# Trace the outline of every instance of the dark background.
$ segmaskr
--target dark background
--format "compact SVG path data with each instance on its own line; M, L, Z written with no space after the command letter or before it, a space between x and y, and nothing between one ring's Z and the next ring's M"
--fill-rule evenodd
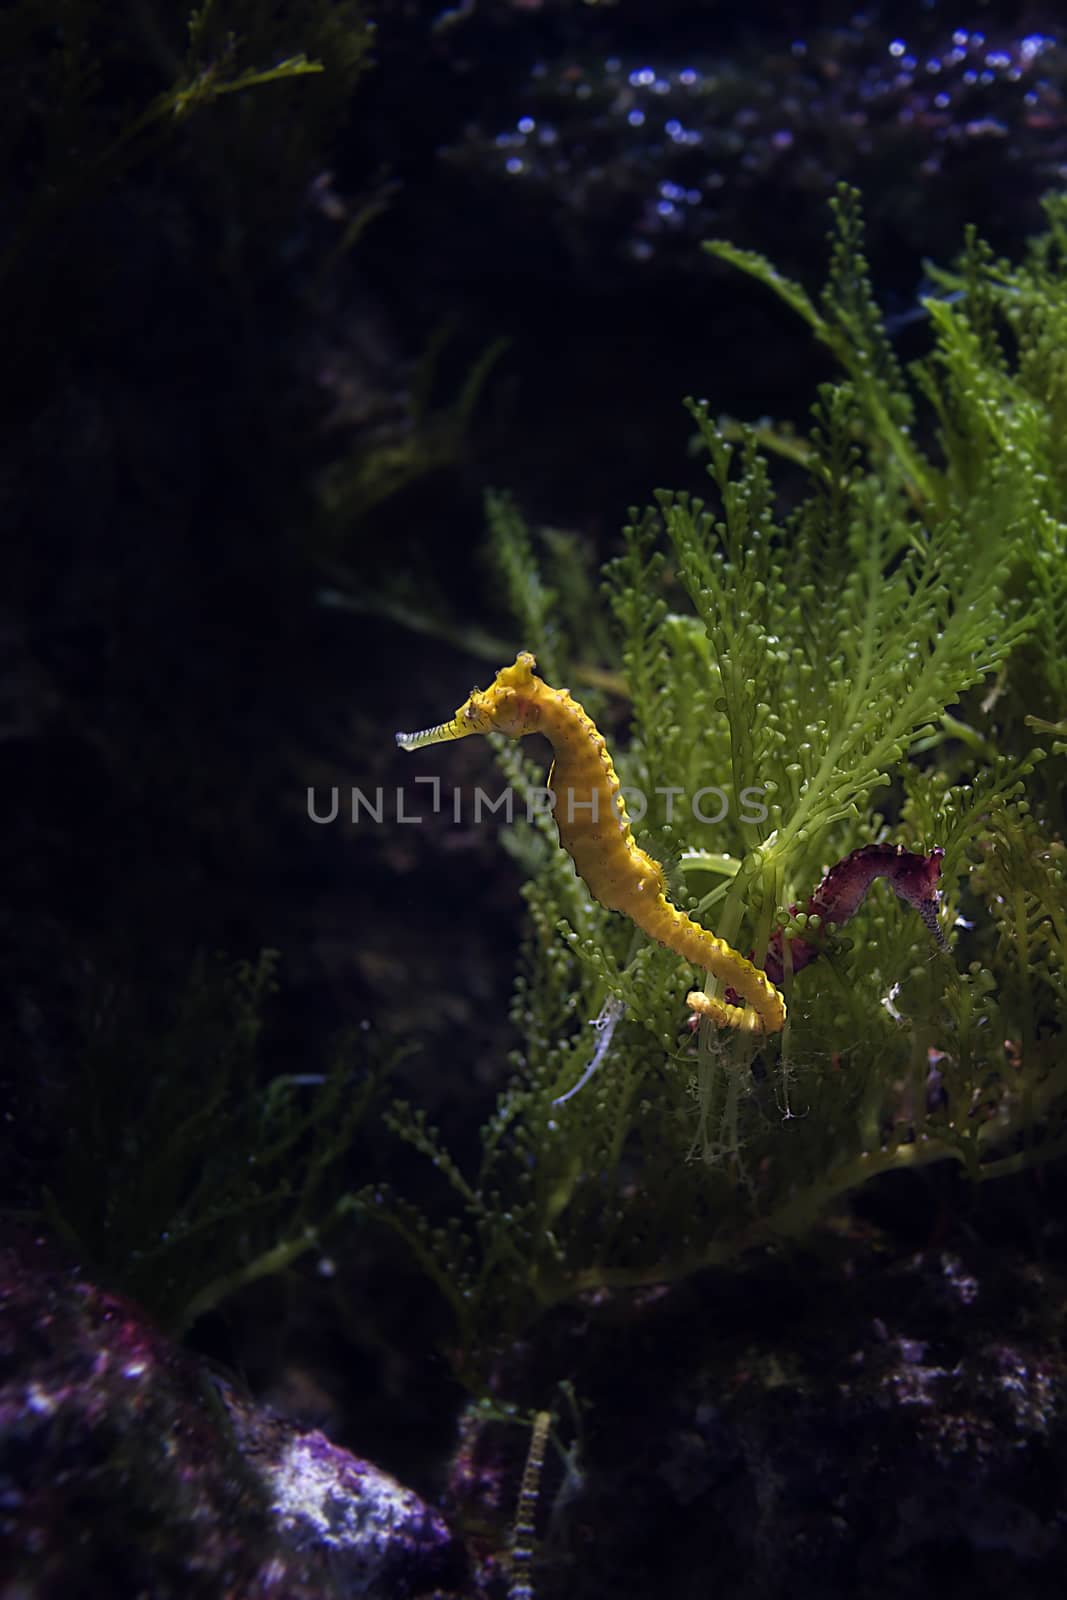
M530 517L576 530L598 560L610 552L626 510L661 484L698 487L681 397L701 393L725 414L802 420L827 366L802 329L762 291L701 255L700 240L717 236L762 251L815 292L823 279L828 199L839 179L863 189L873 275L904 357L923 349L923 261L949 262L971 221L999 252L1018 253L1066 159L1065 54L1055 5L804 6L486 0L467 11L387 0L366 7L378 28L364 71L353 71L335 34L319 44L315 7L234 5L233 26L256 66L322 49L327 73L226 96L136 130L139 117L182 65L185 7L149 3L125 8L82 6L57 23L13 7L0 40L4 157L0 494L5 532L0 580L4 1203L28 1215L83 1135L73 1109L85 1054L114 1013L160 1036L198 952L283 952L263 1071L315 1072L346 1025L421 1047L398 1071L397 1086L429 1107L462 1157L507 1073L507 1000L521 926L518 871L486 830L309 823L306 788L394 786L408 775L392 731L440 721L493 666L460 647L466 623L518 644L484 555L484 489L510 489ZM360 1409L362 1449L380 1440L387 1464L418 1476L432 1412L444 1440L455 1400L417 1284L362 1245L344 1255L341 1288L263 1286L193 1336L263 1390L281 1392L296 1334L341 1439ZM379 1132L353 1153L351 1183L404 1164ZM506 341L462 426L455 410L465 380L497 340ZM483 775L485 754L465 745L448 757L451 782ZM368 1373L378 1378L381 1414L356 1397ZM439 629L437 637L396 621L400 605ZM695 140L686 146L663 131L672 109ZM513 142L525 117L552 140ZM63 67L76 42L84 69ZM217 39L203 67L226 60Z

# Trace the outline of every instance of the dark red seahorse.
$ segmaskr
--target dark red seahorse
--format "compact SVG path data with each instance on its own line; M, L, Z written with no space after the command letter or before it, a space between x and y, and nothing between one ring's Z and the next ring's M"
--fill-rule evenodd
M942 949L949 948L937 918L940 873L944 850L936 847L927 855L908 851L902 845L872 844L857 848L831 868L810 897L805 908L808 916L819 915L823 925L830 922L840 927L857 912L875 878L886 877L897 894L916 909ZM821 953L822 939L813 940L797 934L790 941L792 970L800 971ZM780 985L783 978L783 930L779 929L771 936L763 969L772 983ZM794 916L799 908L794 904L789 910Z

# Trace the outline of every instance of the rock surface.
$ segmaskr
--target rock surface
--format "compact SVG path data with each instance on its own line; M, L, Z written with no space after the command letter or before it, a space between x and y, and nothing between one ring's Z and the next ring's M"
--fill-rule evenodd
M448 1593L463 1584L463 1553L441 1518L409 1489L314 1431L305 1433L248 1400L162 1336L134 1305L96 1287L53 1260L40 1242L10 1241L0 1246L0 1600L78 1600L79 1596L212 1597L360 1597L364 1600L407 1600Z

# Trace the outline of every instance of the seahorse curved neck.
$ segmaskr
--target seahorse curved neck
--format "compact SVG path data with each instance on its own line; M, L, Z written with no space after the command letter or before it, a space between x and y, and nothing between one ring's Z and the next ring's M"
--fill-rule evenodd
M544 685L538 703L541 714L539 729L552 745L554 760L548 783L560 840L595 899L605 907L632 916L646 899L649 903L666 890L662 867L634 841L621 787L606 742L582 706L567 692Z

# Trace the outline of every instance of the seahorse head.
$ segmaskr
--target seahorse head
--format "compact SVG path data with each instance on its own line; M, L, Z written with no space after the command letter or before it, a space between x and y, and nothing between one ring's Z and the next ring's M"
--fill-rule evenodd
M535 674L536 658L528 651L519 652L513 665L501 669L491 686L485 692L474 688L468 698L449 721L417 733L397 733L396 739L401 748L410 751L432 744L495 731L517 739L537 729L541 715L539 698L546 686Z

